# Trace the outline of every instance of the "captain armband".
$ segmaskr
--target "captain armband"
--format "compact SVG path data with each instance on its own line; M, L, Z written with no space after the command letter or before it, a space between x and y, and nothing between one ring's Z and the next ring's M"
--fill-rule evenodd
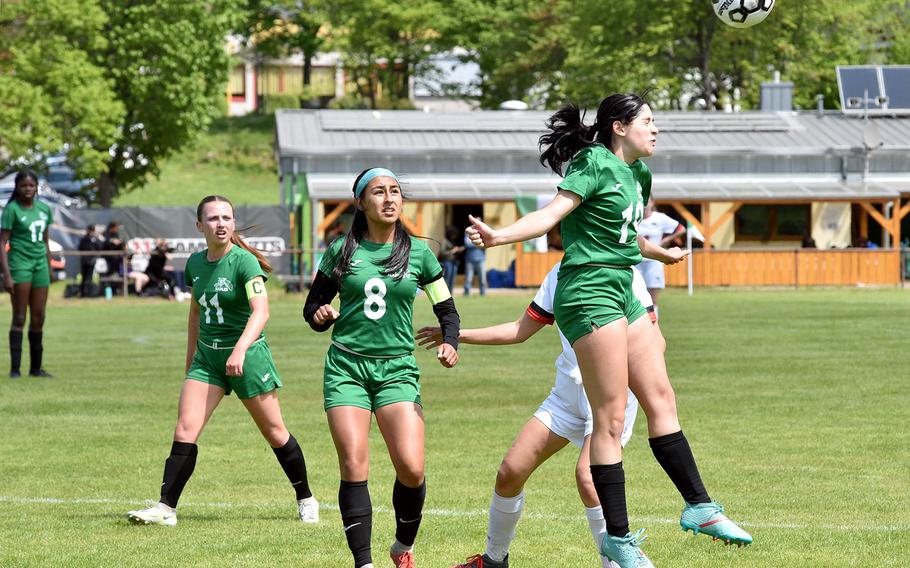
M452 297L450 292L443 278L440 278L424 286L424 290L432 305L438 304Z
M248 299L261 296L267 296L265 284L262 280L257 278L250 281L246 283L245 288Z

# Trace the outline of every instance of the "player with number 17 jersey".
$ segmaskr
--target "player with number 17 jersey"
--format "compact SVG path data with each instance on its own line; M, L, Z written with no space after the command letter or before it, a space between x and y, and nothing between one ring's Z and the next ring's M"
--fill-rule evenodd
M624 316L630 324L646 312L632 291L632 266L639 263L642 258L637 239L637 229L651 190L651 173L640 159L629 165L600 143L581 149L571 162L559 189L577 194L584 205L575 208L560 222L565 253L559 273L555 310L562 331L571 343L590 332L593 326L602 326Z
M638 224L643 217L645 205L650 197L652 176L647 166L640 159L629 165L601 144L595 144L581 150L571 162L558 189L569 191L579 196L586 206L576 208L561 221L561 231L565 255L562 266L563 270L586 265L611 265L618 268L633 266L641 261L641 253L636 240Z

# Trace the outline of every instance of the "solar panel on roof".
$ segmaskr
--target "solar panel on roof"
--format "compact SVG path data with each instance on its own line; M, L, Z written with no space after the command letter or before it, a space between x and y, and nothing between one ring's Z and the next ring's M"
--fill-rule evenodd
M837 75L841 107L845 114L861 115L870 114L910 114L910 66L837 66Z
M679 114L658 114L656 119L659 127L663 130L669 132L748 132L771 131L788 131L791 127L790 123L782 116L775 113L741 113L735 114L701 112L697 113L688 113L684 116Z
M887 105L889 109L910 109L910 66L891 66L882 68L882 73L885 90L889 99Z

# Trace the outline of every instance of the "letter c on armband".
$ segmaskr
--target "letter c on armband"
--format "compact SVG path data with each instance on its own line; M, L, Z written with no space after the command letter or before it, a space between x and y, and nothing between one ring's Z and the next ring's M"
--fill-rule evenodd
M267 296L266 289L264 283L261 279L255 279L246 283L245 288L248 298L252 298L262 296Z

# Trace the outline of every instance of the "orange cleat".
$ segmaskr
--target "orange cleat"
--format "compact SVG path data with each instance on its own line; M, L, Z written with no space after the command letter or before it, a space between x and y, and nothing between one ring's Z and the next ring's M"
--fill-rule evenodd
M390 553L391 560L392 560L396 568L416 568L414 560L414 556L412 551L410 551L400 554Z
M501 562L496 562L484 555L475 555L468 558L465 563L453 566L450 568L508 568L508 556Z

